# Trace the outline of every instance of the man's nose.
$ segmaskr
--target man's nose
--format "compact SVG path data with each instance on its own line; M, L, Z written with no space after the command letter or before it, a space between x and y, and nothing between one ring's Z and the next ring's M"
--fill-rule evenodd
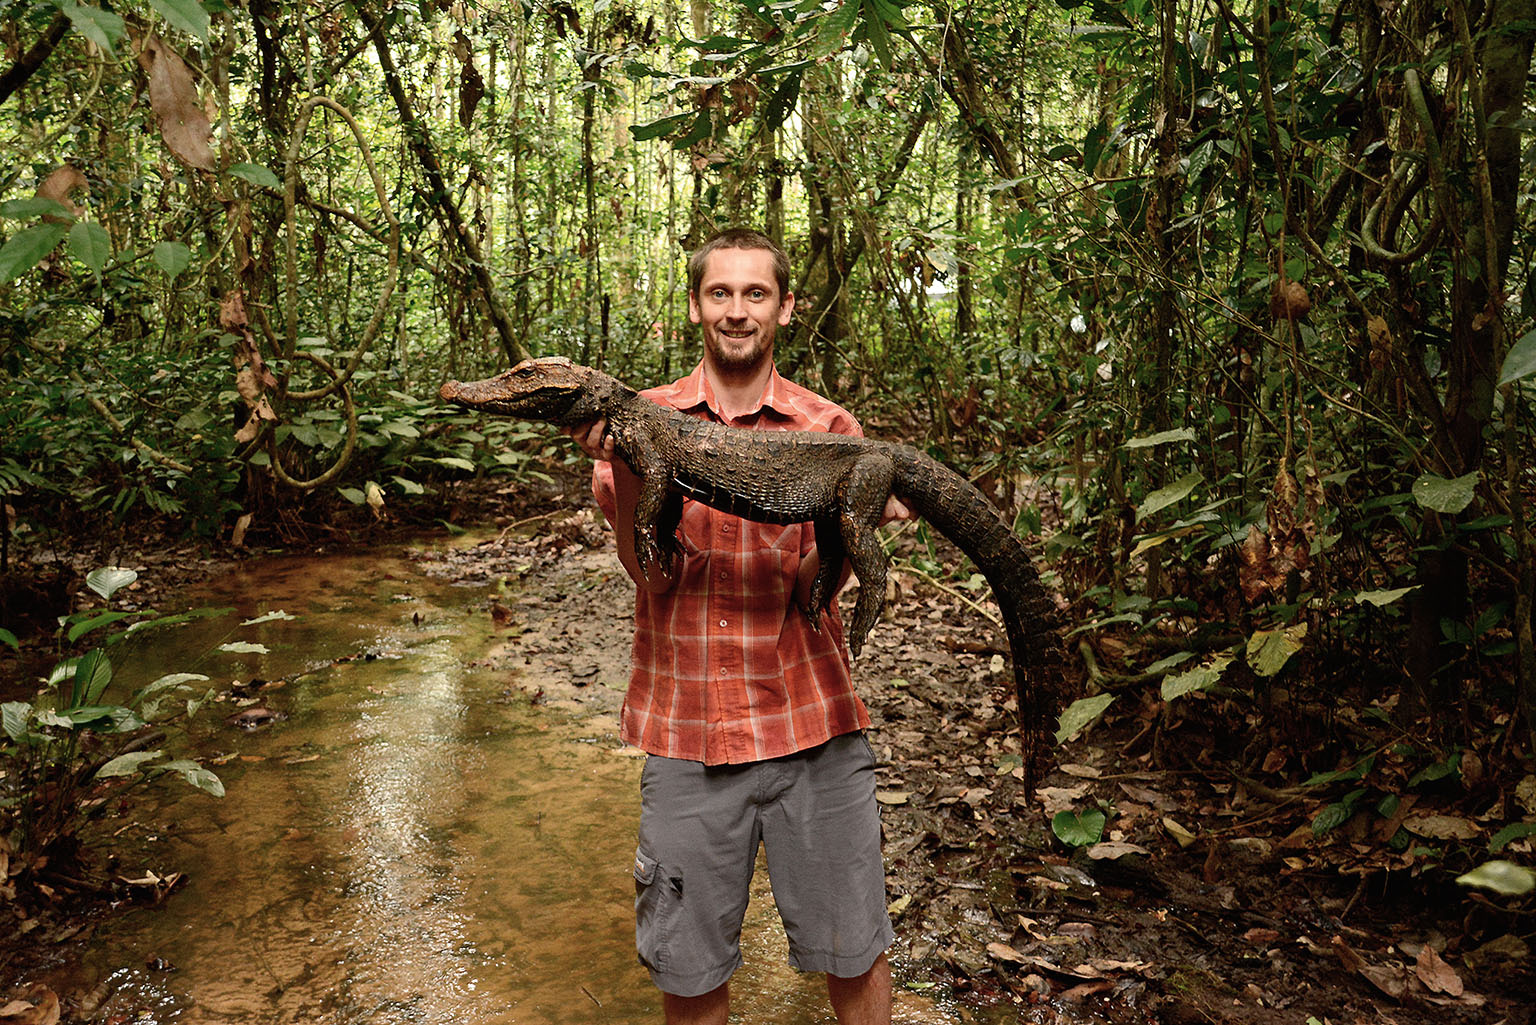
M727 316L734 319L739 319L747 315L747 304L744 296L738 295L733 295L728 302L726 312Z

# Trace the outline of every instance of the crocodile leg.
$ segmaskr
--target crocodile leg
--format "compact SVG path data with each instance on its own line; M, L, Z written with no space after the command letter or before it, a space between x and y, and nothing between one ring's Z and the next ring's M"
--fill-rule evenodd
M888 559L879 538L878 527L894 476L894 466L886 456L873 453L859 457L839 484L839 523L844 544L860 586L848 640L852 654L857 657L868 634L878 620L883 604Z
M676 532L681 513L681 497L669 487L670 479L664 468L652 463L640 471L641 485L634 512L635 554L642 573L648 578L656 567L668 571L675 566L679 551Z
M821 517L814 521L817 554L819 559L819 568L811 586L807 605L802 609L813 629L819 631L821 617L835 600L837 583L841 574L846 552L838 519L833 517Z

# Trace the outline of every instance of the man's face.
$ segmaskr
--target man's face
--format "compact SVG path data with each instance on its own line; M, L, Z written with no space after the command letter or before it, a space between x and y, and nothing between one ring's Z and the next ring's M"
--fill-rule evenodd
M690 320L701 327L706 352L720 370L742 372L753 370L772 355L772 344L777 327L788 324L794 308L793 293L780 296L774 274L772 253L762 249L725 248L710 253L697 293L689 293Z

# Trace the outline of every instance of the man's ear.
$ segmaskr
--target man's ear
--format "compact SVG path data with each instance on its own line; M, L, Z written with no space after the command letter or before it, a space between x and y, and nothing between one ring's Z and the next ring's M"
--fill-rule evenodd
M701 313L697 295L692 289L688 293L689 318L692 323L697 324L701 323Z
M777 323L781 326L787 326L791 320L795 306L795 297L793 292L788 292L781 302Z

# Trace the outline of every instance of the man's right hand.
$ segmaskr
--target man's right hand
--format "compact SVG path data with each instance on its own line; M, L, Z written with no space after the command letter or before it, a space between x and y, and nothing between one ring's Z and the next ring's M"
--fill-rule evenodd
M562 432L574 439L582 451L595 460L613 462L615 453L614 440L608 435L606 418L601 418L587 423L561 428Z

